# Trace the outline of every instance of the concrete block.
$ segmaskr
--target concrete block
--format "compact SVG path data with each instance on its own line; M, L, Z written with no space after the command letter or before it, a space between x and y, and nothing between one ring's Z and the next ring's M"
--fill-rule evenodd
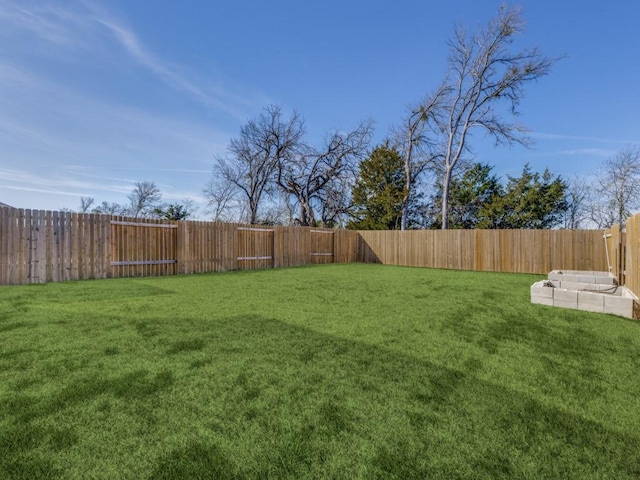
M591 275L578 275L577 277L577 281L580 282L589 284L593 284L597 283L596 281L596 277Z
M574 290L554 289L554 299L563 302L573 302L577 305L578 292Z
M604 311L604 301L605 295L598 293L579 291L578 294L578 309L587 311L603 313Z
M615 276L607 274L608 275L596 275L595 278L595 283L597 283L603 285L616 285L617 283L617 279Z
M598 313L605 313L604 310L604 306L602 305L579 304L578 306L578 310L591 312Z
M604 304L604 313L612 314L622 316L628 318L633 318L633 300L632 298L617 296L606 296Z
M552 306L554 305L554 301L553 298L549 297L531 295L531 303L534 304L538 304Z
M559 288L570 290L582 290L590 287L590 284L578 282L566 281L560 281L559 284Z
M540 297L553 298L554 288L550 287L546 287L542 286L542 282L538 282L530 287L530 291L531 297L535 296Z
M553 306L562 308L577 309L577 301L566 301L558 300L554 299L553 304Z

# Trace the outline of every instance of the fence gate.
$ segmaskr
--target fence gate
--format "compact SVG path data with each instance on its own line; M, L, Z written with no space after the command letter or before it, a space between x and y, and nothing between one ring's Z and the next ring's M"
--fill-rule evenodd
M334 254L334 244L335 234L334 230L310 230L311 256L311 263L316 264L335 263Z
M244 270L270 268L274 267L274 242L275 236L274 229L268 228L244 227L237 227L237 262L239 270Z
M121 221L115 220L111 222L111 277L118 277L175 275L177 271L177 225L151 220L143 222Z

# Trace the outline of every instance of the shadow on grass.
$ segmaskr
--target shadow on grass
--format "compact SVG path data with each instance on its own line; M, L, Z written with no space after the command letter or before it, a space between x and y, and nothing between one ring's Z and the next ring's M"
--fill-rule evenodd
M176 450L160 461L155 470L149 478L151 480L195 479L206 478L223 480L240 479L234 464L230 461L227 453L214 444L191 443L188 447Z
M381 347L338 337L272 319L248 315L210 321L206 344L191 340L176 341L161 353L223 355L224 365L197 359L184 369L196 369L202 377L225 377L224 392L218 397L219 409L214 417L199 419L216 433L202 439L201 425L185 426L186 431L193 429L188 443L163 456L151 449L147 455L157 457L155 468L144 475L159 479L226 478L383 478L414 479L437 478L635 478L640 476L640 438L614 429L508 387L489 383L476 378L477 365L469 363L466 370L456 370ZM0 410L12 426L0 435L0 458L8 459L0 465L0 477L21 478L49 467L54 479L56 470L49 457L38 457L44 449L67 448L79 441L76 431L43 434L30 421L81 404L105 393L120 397L142 400L153 397L163 407L158 395L174 384L174 376L168 369L154 375L144 369L111 379L87 378L45 399L16 394L0 403ZM510 338L514 331L491 334ZM556 351L564 340L547 348ZM171 395L180 395L180 388L173 388Z
M215 329L220 339L243 339L240 345L227 345L227 360L242 366L230 385L223 416L236 429L238 418L245 420L239 430L259 427L265 437L275 436L279 439L259 458L244 465L224 466L230 478L237 474L244 478L324 478L353 476L353 459L362 454L350 449L353 443L362 443L372 449L367 458L359 458L359 463L368 465L366 476L372 478L505 478L518 477L545 478L583 478L609 476L614 472L618 478L635 478L640 472L640 439L504 386L487 383L474 376L479 366L470 361L464 371L452 369L383 348L320 333L310 329L256 316L242 316L216 322ZM566 339L558 338L557 344L546 346L551 351L560 351ZM277 404L285 404L286 417L277 417ZM296 378L293 383L288 372L294 370ZM509 331L502 334L511 338L516 333Z
M12 417L26 424L37 418L52 415L62 410L91 400L100 395L109 394L119 398L142 398L154 395L174 384L174 380L172 372L164 370L152 376L147 370L138 370L119 377L106 379L94 376L88 377L62 389L55 395L45 399L30 395L20 394L14 395L0 402L0 409L5 416Z

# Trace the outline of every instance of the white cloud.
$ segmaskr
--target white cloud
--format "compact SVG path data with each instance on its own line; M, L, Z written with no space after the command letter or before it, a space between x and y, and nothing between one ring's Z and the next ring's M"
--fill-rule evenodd
M42 54L43 50L55 57L66 56L62 49L89 53L89 58L95 61L96 56L102 54L103 60L111 56L103 54L114 47L113 40L140 66L151 72L159 80L181 94L186 94L200 105L229 114L239 120L244 120L250 113L271 102L265 95L251 91L234 93L223 87L221 83L201 78L187 67L163 58L147 48L134 30L99 3L87 1L79 3L70 2L65 4L40 2L24 2L17 5L0 1L0 38L5 37L7 42L12 40L16 31L28 37L20 43L21 48L28 44L30 39L41 39L37 49Z
M81 37L80 32L86 32L88 25L84 16L70 9L68 4L65 9L59 5L54 6L46 3L22 2L18 3L2 2L0 6L0 24L4 26L6 30L21 31L55 45L74 46L78 45L78 41Z
M146 180L157 182L167 199L180 200L188 196L200 201L197 195L209 174L214 155L225 151L229 135L212 125L195 118L179 119L167 114L154 114L135 108L106 102L85 96L14 67L0 64L0 189L4 192L1 201L18 206L32 205L34 201L44 202L44 194L68 197L92 196L99 200L122 202L135 181ZM45 201L49 208L60 208L65 199Z
M45 208L76 207L76 197L91 196L100 201L124 202L135 181L148 180L158 185L167 201L189 198L198 203L204 202L200 192L210 173L214 156L225 152L230 135L236 132L239 121L267 102L264 96L236 88L230 92L222 81L210 81L183 65L176 63L151 50L133 28L104 5L88 0L51 1L45 0L0 1L0 189L1 201L23 208ZM140 84L140 76L151 87L141 95L135 90ZM224 78L223 72L215 72L215 78ZM104 75L96 83L95 75Z
M627 140L590 136L585 136L561 134L545 132L529 132L529 135L534 138L549 140L561 140L582 141L598 143L626 144L635 145L640 145L640 141L634 140Z
M617 150L610 149L594 148L578 148L574 149L563 150L557 153L561 155L582 156L587 155L591 156L602 157L609 157L616 154Z

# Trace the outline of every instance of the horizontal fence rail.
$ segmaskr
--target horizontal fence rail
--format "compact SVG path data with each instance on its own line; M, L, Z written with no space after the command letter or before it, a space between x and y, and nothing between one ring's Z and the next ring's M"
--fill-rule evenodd
M192 221L176 222L101 215L0 208L0 284L24 284L100 278L186 274L248 269L272 268L312 264L359 262L452 269L544 274L554 269L579 270L610 270L621 278L637 293L640 288L640 216L629 218L626 235L617 227L607 230L472 230L358 231L301 227L263 226L228 223Z

